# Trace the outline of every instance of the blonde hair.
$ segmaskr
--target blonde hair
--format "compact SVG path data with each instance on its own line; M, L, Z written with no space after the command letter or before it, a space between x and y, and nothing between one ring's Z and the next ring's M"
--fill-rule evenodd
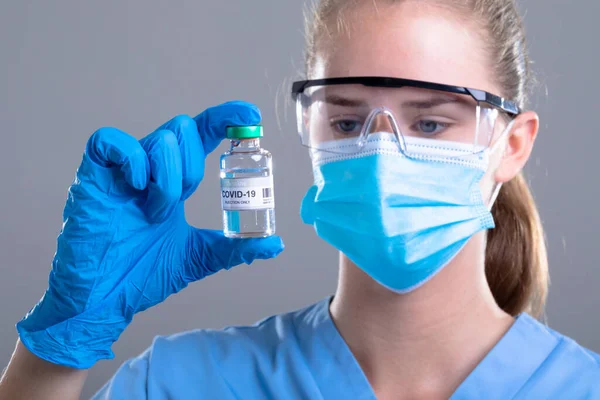
M539 318L543 312L549 284L547 254L543 229L533 197L524 177L520 174L502 186L492 210L496 228L488 231L485 264L487 280L496 301L503 310L512 315L527 312ZM515 100L523 110L532 84L532 79L523 23L515 0L420 0L443 6L476 23L477 28L482 33L498 85L502 90L501 96ZM358 4L371 3L376 7L377 0L319 0L306 20L306 71L309 76L314 64L320 39L333 37L333 33L347 31L346 23L343 17L345 11ZM407 0L378 0L389 4L399 3Z

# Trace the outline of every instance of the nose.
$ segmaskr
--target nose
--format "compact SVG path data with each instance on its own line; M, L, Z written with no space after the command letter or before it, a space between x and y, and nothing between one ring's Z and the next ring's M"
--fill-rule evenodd
M380 132L394 133L394 129L390 120L391 116L384 112L380 112L374 116L370 125L367 132L368 134Z
M405 148L404 143L398 122L391 111L385 107L381 107L373 110L367 119L364 129L365 134L364 138L373 133L391 133L395 138L399 148L404 154Z

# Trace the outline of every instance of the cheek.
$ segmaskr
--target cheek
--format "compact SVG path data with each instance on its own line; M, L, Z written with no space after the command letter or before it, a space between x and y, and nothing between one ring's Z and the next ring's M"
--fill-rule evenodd
M497 182L495 178L496 172L501 164L503 152L497 151L491 155L490 160L489 166L487 170L481 180L479 184L483 198L487 205L493 193L496 188Z
M483 198L485 203L488 204L496 183L494 178L494 174L495 170L488 169L479 184Z

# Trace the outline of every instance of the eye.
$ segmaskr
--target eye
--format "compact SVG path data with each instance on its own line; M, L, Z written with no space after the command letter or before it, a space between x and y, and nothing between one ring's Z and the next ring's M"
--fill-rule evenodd
M331 125L337 133L350 136L351 135L359 135L362 128L362 124L360 121L348 119L342 119L336 120L331 122Z
M337 125L341 131L345 132L346 133L351 132L356 130L358 126L358 122L354 121L346 120L348 121L341 121L337 123Z
M420 120L412 127L416 132L425 136L432 136L436 135L440 133L449 126L449 124L432 120Z

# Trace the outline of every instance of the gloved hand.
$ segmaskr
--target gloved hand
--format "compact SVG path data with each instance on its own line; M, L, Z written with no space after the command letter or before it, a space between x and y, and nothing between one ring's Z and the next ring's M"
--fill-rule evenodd
M260 122L260 112L255 106L241 102L231 102L206 110L194 119L183 115L174 118L140 141L115 128L103 128L92 135L70 190L63 217L64 225L58 239L47 290L41 300L16 326L21 340L28 349L39 357L53 363L78 368L90 368L97 360L113 358L112 345L131 321L135 314L161 302L188 285L218 271L255 260L275 257L284 249L281 239L275 236L263 239L228 239L220 231L197 229L187 224L184 213L184 202L196 189L203 177L205 156L216 148L225 135L226 126L253 125Z

